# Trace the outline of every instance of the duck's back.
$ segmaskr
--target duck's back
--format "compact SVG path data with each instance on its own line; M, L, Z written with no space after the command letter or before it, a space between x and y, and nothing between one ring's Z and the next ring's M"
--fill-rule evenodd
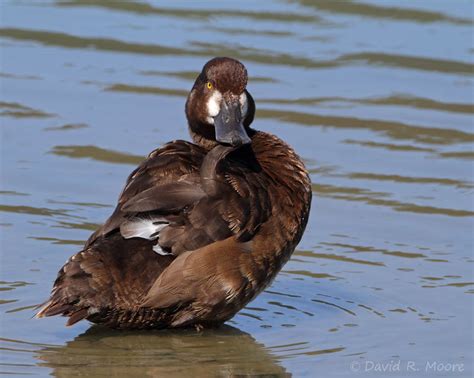
M87 240L86 247L90 245L100 236L104 236L115 230L134 213L123 208L126 204L141 202L142 208L149 207L159 207L158 201L165 195L169 195L169 190L179 182L191 188L199 186L200 178L199 171L206 152L203 148L183 140L178 140L166 144L162 147L151 152L148 156L129 176L121 193L115 210L102 227L101 227ZM145 203L146 198L154 200L155 204ZM136 211L139 213L144 211Z
M84 318L116 327L129 328L197 326L219 324L231 317L268 285L290 256L299 240L306 224L311 198L309 179L302 162L289 146L274 136L256 131L251 145L236 149L219 145L210 151L185 141L175 141L153 152L129 177L114 212L104 225L91 236L83 250L71 258L61 270L55 283L51 298L38 316L64 315L69 317L68 324L72 324Z

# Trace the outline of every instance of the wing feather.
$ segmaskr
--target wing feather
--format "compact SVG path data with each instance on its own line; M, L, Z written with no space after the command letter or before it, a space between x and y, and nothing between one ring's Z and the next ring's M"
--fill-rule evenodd
M176 256L187 251L194 250L235 235L239 242L246 242L254 235L271 214L269 195L267 191L268 183L261 180L259 161L248 159L254 152L243 148L236 150L230 147L218 146L208 152L200 147L184 141L174 141L152 152L149 156L129 177L114 212L101 229L90 238L88 246L100 236L105 236L117 229L125 239L137 237L152 240L157 240L160 250Z

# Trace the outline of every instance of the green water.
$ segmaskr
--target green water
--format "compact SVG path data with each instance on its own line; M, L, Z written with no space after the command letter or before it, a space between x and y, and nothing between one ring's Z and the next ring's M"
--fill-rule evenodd
M7 375L74 376L310 376L380 376L373 364L400 363L400 371L385 372L386 376L471 376L473 369L473 290L474 173L473 92L473 4L469 1L307 1L175 2L4 0L0 4L0 122L1 126L0 217L1 246L0 289L0 372ZM313 207L307 230L295 254L271 286L222 329L202 332L118 332L90 326L86 321L66 329L64 318L32 319L33 307L46 299L59 267L110 214L126 177L148 152L170 140L188 138L183 103L198 71L209 58L224 55L238 58L246 64L250 77L248 88L257 102L256 128L275 133L290 143L305 160L313 182ZM448 369L435 370L433 363ZM463 367L456 372L449 364Z

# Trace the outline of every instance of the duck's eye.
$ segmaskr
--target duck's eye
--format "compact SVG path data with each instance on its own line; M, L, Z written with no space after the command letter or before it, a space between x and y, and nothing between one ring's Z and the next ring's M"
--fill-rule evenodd
M213 87L212 83L211 82L207 82L206 86L207 86L208 89L212 89Z

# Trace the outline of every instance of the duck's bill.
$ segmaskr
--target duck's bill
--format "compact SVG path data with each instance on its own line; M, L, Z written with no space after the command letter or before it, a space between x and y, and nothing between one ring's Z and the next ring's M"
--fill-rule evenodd
M221 107L220 111L214 119L215 133L217 142L235 147L251 143L251 140L246 131L243 122L239 101L235 101L231 102L223 101Z

